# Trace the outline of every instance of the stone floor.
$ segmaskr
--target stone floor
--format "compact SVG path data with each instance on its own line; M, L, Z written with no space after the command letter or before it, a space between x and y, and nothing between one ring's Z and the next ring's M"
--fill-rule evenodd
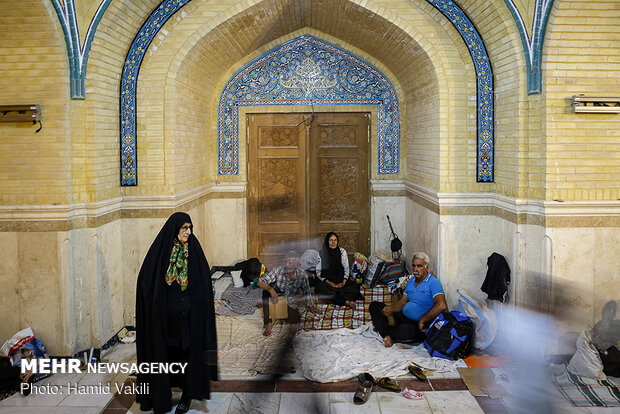
M358 383L352 380L326 384L316 383L305 380L298 374L289 375L275 380L266 376L214 382L212 397L209 401L193 401L189 413L228 413L232 414L247 413L293 413L297 414L310 413L385 413L474 414L479 413L494 414L513 413L504 400L472 396L457 372L453 374L432 375L426 383L403 377L397 379L400 385L423 393L423 400L409 400L398 394L382 390L373 393L369 401L363 406L353 405L352 398ZM0 414L40 413L45 414L135 414L142 413L135 401L135 395L116 393L115 385L131 384L135 379L125 374L83 374L57 374L38 382L39 390L48 390L53 392L34 394L24 397L18 393L0 401ZM558 401L556 413L577 414L605 414L620 413L620 408L574 408L568 402ZM127 362L135 360L135 345L117 344L104 358L111 362ZM66 390L68 383L76 383L80 386L93 386L96 391L82 395ZM180 393L173 393L173 402L179 401ZM102 389L99 384L111 384L110 390Z

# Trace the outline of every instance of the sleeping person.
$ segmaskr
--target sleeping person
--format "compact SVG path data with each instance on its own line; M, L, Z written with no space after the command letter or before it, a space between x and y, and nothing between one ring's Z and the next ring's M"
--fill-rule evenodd
M323 245L319 254L320 258L316 268L316 273L317 281L315 287L320 298L325 301L340 306L347 306L353 310L356 306L355 302L360 295L359 287L353 280L349 279L349 268L347 252L344 248L339 247L339 240L338 235L334 232L330 232L326 234Z

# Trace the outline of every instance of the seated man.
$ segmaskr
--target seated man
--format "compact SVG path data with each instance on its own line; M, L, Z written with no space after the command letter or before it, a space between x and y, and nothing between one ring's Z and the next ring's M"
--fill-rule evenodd
M286 255L284 265L277 266L270 272L261 276L258 282L258 286L264 290L263 295L264 330L262 335L269 336L273 327L273 323L269 315L269 297L275 303L277 303L279 294L287 297L288 301L288 316L285 321L291 323L296 323L300 321L300 315L297 309L299 296L298 292L301 291L309 310L315 313L321 313L320 309L316 307L312 299L308 282L308 276L300 267L299 256L294 252L290 252Z
M375 328L384 339L385 346L390 347L396 342L422 340L427 329L427 324L433 321L436 316L447 309L445 298L441 284L438 279L428 272L430 259L425 253L420 252L413 254L412 269L414 277L409 280L405 288L402 298L393 307L380 302L371 302L369 310ZM389 326L387 316L393 315L397 325Z

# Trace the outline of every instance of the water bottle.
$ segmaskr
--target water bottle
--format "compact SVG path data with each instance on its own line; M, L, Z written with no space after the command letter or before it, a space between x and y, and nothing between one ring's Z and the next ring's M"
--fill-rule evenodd
M362 282L362 280L357 267L358 266L354 266L353 269L352 274L353 272L353 278L357 284L361 284Z

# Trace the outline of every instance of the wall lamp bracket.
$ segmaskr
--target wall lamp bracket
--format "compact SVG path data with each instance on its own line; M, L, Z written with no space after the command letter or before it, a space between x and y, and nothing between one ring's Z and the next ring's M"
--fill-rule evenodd
M40 126L34 133L40 132L42 125L40 118L41 113L39 104L32 104L30 105L0 105L0 122L25 122L32 121L34 126L38 121Z
M583 94L573 95L571 105L575 113L620 113L620 97L608 96L592 96Z

